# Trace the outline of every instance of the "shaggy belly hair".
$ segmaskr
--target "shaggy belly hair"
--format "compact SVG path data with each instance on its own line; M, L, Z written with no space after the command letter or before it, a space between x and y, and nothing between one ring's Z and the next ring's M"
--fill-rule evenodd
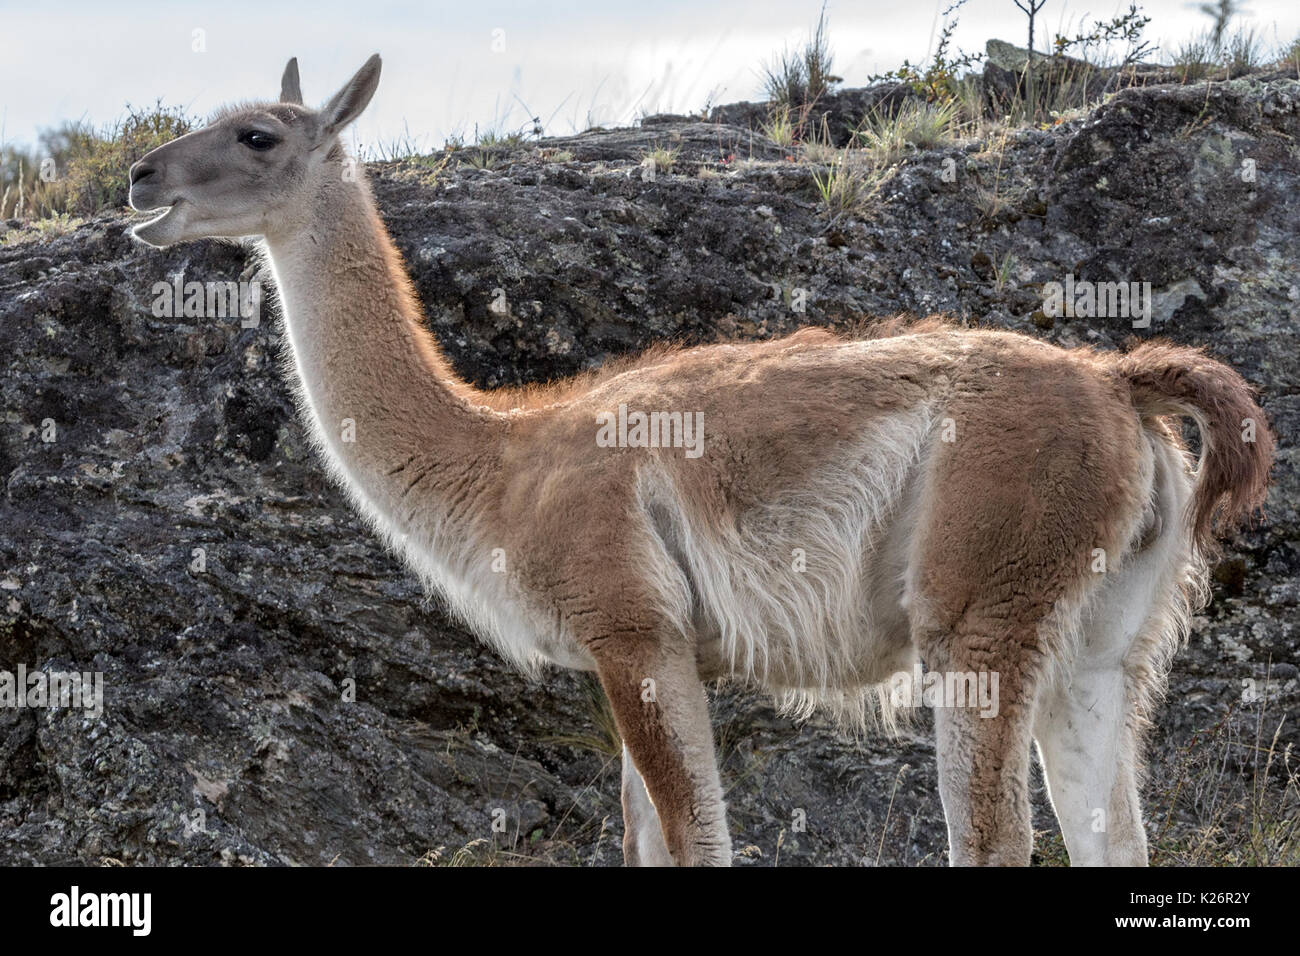
M664 475L648 468L640 477L639 500L648 520L645 563L663 614L684 632L696 634L702 678L731 678L775 693L783 710L803 718L821 707L842 723L863 727L879 722L892 729L896 716L883 683L894 673L911 670L916 655L910 640L905 575L925 450L934 439L935 419L929 405L889 414L865 431L854 454L813 476L807 484L744 513L733 525L692 519Z

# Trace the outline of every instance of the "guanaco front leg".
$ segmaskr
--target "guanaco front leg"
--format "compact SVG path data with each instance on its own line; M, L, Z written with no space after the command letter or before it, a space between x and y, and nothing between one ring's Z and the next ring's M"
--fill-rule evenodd
M624 746L622 752L622 802L625 830L623 841L624 858L626 866L674 866L673 861L668 851L658 813L634 764L628 748Z
M731 865L731 848L704 687L696 669L694 646L687 637L655 631L640 631L606 638L591 645L598 672L632 765L624 767L625 855L628 865ZM649 813L657 815L663 842L657 844L645 831Z

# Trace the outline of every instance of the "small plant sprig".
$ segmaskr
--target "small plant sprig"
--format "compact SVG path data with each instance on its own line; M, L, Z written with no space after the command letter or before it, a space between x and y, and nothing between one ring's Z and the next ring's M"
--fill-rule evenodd
M956 0L942 12L943 23L933 57L928 65L914 64L907 60L897 69L869 77L867 82L898 82L907 84L918 95L930 102L947 101L958 97L960 78L984 59L981 53L966 53L952 48L952 37L958 25L957 13L967 0Z
M1053 51L1058 55L1065 55L1074 51L1078 58L1090 61L1094 50L1118 43L1125 44L1125 52L1117 66L1121 69L1140 62L1154 52L1154 45L1143 38L1144 31L1151 21L1150 17L1145 15L1137 3L1130 3L1128 11L1107 21L1094 21L1090 30L1078 32L1074 37L1056 34L1053 43Z

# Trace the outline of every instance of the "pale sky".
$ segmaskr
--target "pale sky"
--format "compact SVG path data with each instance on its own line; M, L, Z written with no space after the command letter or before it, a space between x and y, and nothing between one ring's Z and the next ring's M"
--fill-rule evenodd
M122 116L126 104L150 105L159 97L202 118L225 101L275 97L285 60L299 56L305 100L319 106L375 51L384 57L383 77L375 99L352 133L354 144L390 143L408 134L423 148L436 148L455 132L472 140L475 127L511 132L539 114L549 133L565 134L594 125L629 125L645 112L693 112L706 104L760 98L759 64L777 51L805 40L821 5L820 0L572 0L432 0L422 3L393 0L314 0L307 2L96 0L0 1L0 126L5 141L33 145L39 130L78 118L100 125ZM938 13L950 0L829 0L827 14L836 70L848 86L861 85L870 74L926 58L934 43ZM1025 20L1011 0L967 0L955 41L963 50L978 51L992 35L1023 45ZM1209 24L1188 0L1147 0L1148 37L1171 48ZM1269 48L1300 35L1300 4L1293 0L1251 0L1238 23L1257 28ZM1039 48L1046 48L1048 35L1124 11L1127 1L1049 0L1039 18Z

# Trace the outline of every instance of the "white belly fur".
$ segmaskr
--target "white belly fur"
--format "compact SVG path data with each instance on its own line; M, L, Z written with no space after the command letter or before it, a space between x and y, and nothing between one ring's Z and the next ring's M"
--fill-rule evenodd
M663 598L664 611L701 637L701 664L707 676L731 676L781 694L786 708L804 714L821 705L849 722L864 723L872 718L871 699L886 705L885 722L893 722L879 685L897 671L911 671L913 655L903 588L922 455L931 434L933 418L928 407L892 414L864 434L859 454L813 478L807 486L743 516L739 529L695 528L660 477L648 473L642 483L642 498L654 525L648 566Z

